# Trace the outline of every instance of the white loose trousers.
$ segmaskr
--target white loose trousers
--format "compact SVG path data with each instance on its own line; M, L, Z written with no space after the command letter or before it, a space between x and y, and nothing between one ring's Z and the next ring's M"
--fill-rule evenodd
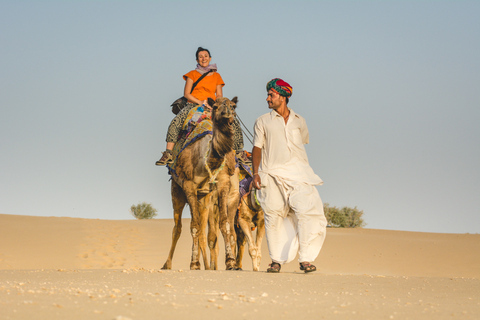
M271 259L275 262L282 264L292 261L298 252L300 262L313 262L319 254L325 239L327 221L324 214L322 201L315 186L307 183L286 180L263 173L259 173L263 187L258 193L258 199L264 211L267 242Z
M255 127L254 146L261 149L261 162L258 170L263 188L258 191L258 199L263 209L265 216L266 237L270 256L274 262L282 264L292 261L298 252L300 262L313 262L318 255L325 239L327 222L323 210L323 204L315 186L323 183L321 179L313 170L309 164L304 144L309 143L309 134L305 119L289 108L290 115L286 124L283 117L274 110L261 116L256 120Z

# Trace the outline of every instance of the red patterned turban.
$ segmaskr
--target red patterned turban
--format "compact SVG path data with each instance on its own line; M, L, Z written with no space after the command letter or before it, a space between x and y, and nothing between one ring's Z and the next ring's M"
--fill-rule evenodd
M282 96L289 98L291 97L293 89L292 88L289 84L281 79L277 78L275 78L268 82L266 88L268 92L271 88L272 89Z

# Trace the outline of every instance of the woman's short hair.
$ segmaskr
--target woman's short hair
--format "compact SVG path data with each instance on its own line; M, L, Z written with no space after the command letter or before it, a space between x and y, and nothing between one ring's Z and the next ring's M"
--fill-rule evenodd
M199 46L196 52L196 60L198 60L198 56L200 52L204 51L208 52L209 56L211 57L210 51L207 49L200 47Z

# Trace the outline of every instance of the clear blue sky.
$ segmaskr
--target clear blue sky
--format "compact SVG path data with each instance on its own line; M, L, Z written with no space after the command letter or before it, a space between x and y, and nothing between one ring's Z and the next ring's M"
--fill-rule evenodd
M166 129L173 116L169 107L172 101L182 95L184 82L181 76L195 67L194 52L199 45L209 48L225 82L224 96L239 96L239 115L252 131L255 119L267 111L265 83L275 77L283 78L294 87L289 106L305 117L310 130L310 143L307 148L311 165L325 183L318 189L324 201L336 206L356 206L364 211L368 228L430 232L480 233L480 1L79 1L0 1L0 213L9 214L114 219L130 219L129 206L146 200L158 209L160 218L171 218L170 184L166 169L154 165L165 146Z

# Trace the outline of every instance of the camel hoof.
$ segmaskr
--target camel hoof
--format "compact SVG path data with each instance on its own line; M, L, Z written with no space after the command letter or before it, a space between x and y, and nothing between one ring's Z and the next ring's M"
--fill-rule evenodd
M166 262L161 269L164 270L170 270L171 268L171 266L168 266Z
M226 270L235 270L237 266L236 261L235 259L227 259L225 264L226 268Z
M200 264L201 263L196 262L198 263L191 263L190 268L192 270L199 270L201 269Z

